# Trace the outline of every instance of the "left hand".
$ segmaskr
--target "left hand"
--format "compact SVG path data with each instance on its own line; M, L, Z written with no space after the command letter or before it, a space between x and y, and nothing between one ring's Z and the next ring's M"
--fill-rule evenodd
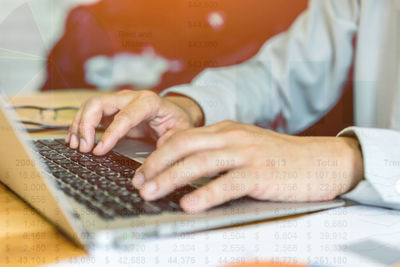
M180 203L184 211L193 213L202 211L230 200L247 195L260 200L283 201L319 201L330 200L352 189L363 177L362 155L356 139L341 137L299 137L286 135L274 132L251 125L226 121L210 126L180 131L157 145L159 147L151 154L137 172L133 180L134 185L141 188L140 192L143 198L150 201L164 196L176 189L203 177L210 177L223 173L212 181L182 198Z

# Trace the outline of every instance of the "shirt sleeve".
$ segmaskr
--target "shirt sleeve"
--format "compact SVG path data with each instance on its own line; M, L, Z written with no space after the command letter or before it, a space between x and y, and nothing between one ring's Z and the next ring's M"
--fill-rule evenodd
M322 117L337 101L341 95L341 89L346 79L352 63L353 51L353 38L357 30L359 9L358 0L312 0L305 12L300 15L288 31L273 38L266 42L257 55L244 63L228 67L207 69L194 79L191 84L179 85L166 90L160 94L165 95L172 92L188 96L198 102L204 113L206 125L229 119L240 122L257 124L266 127L275 124L274 129L288 133L295 133L301 131Z
M341 196L364 204L391 208L400 209L400 132L395 130L354 127L349 127L340 132L337 136L353 136L358 138L362 151L364 166L364 180L357 185L353 190Z

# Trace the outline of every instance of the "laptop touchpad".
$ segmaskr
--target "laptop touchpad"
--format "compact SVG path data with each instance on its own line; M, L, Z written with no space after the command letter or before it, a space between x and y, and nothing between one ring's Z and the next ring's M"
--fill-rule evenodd
M136 159L141 162L150 155L151 152L155 149L155 145L153 144L142 141L131 139L127 139L127 138L118 142L116 146L113 150L127 157Z

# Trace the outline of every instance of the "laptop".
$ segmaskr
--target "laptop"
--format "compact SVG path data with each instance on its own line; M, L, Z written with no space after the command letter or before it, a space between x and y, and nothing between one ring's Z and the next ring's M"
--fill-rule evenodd
M306 203L285 203L255 200L247 197L232 201L199 214L186 214L179 208L179 199L185 194L206 183L207 179L198 184L188 185L157 201L148 202L141 199L138 192L130 183L136 169L145 161L145 156L154 149L153 145L141 141L125 139L120 142L112 152L100 157L79 152L68 148L63 139L59 139L55 136L42 136L34 139L16 124L16 116L6 99L0 98L0 181L49 221L79 245L86 248L103 247L125 248L134 245L138 240L193 232L309 212L338 207L344 205L344 201L340 200Z

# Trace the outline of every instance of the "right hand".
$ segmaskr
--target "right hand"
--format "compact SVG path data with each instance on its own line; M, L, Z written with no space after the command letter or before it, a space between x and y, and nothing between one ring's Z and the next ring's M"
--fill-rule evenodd
M157 139L157 147L166 141L171 135L180 130L187 129L192 127L199 126L202 120L202 111L196 102L186 97L178 96L162 98L152 91L145 90L141 91L124 90L118 92L92 98L85 102L75 117L70 127L66 140L70 147L74 149L79 149L82 153L90 152L93 148L93 154L98 155L103 155L110 151L116 144L119 140L125 136L136 138L144 137L149 134L153 137ZM113 117L112 121L107 128L94 149L95 141L95 128L106 121Z

